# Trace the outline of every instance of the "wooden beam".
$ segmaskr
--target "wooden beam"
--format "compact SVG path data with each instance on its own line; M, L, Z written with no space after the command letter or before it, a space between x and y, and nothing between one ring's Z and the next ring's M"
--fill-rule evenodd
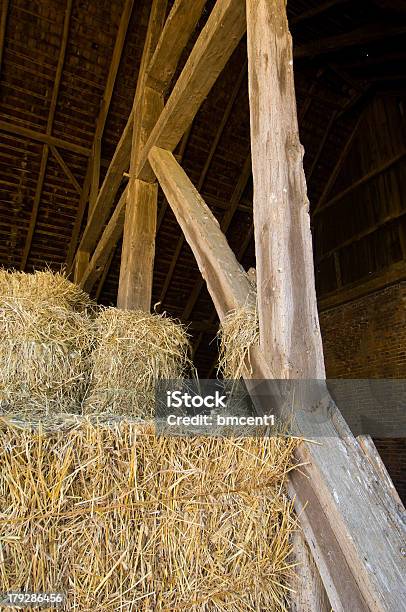
M95 301L98 302L104 286L107 277L111 266L112 260L113 260L116 249L116 247L114 247L104 267L103 272L99 281L97 287L95 294Z
M90 190L91 178L91 165L88 164L83 186L80 197L76 216L68 249L67 254L66 261L68 272L71 273L75 267L74 265L75 253L81 229L82 222L88 200Z
M122 180L124 171L128 169L131 151L133 123L133 113L131 113L116 149L98 195L96 203L91 213L84 231L78 250L93 252L101 233L104 225L109 217L114 200Z
M344 189L335 195L317 209L314 214L319 214L335 204L358 188L392 167L405 157L406 153L405 149L392 158L381 163Z
M349 2L349 0L328 0L308 9L289 19L289 22L291 26L295 25L303 21L316 17L329 10L336 7Z
M389 25L381 23L363 26L349 32L329 37L321 38L295 48L294 55L295 59L301 59L336 52L351 46L359 46L375 42L380 40L402 35L406 32L406 26L401 24Z
M156 184L152 185L138 179L136 175L136 168L141 151L164 106L163 95L146 85L148 66L161 34L165 19L167 1L154 0L152 4L133 106L133 112L136 119L133 127L129 182L124 226L117 306L124 309L141 309L149 312L151 307L152 286L155 250L158 188ZM136 108L140 109L139 117Z
M60 85L65 58L68 39L73 0L67 0L64 19L61 44L53 88L48 116L46 132L47 136L51 136L56 109ZM35 229L46 171L49 152L49 146L45 144L43 149L40 167L40 171L35 194L34 199L30 222L26 238L20 267L23 272L26 266L31 247L33 237Z
M406 280L406 262L402 260L374 274L343 287L342 289L336 290L327 294L320 296L318 303L319 313L361 298L390 286L397 284Z
M337 117L337 111L333 111L329 121L325 129L316 154L313 159L307 175L307 183L310 183L311 179L316 168L325 145L330 135L331 130L334 124Z
M78 182L69 168L61 155L55 146L51 145L50 149L53 155L68 178L78 193L81 195L82 189Z
M41 158L40 169L34 197L30 220L20 265L20 269L24 271L26 266L31 246L36 224L38 213L46 171L49 149L48 145L44 145Z
M149 160L168 201L184 233L186 240L192 248L200 270L207 284L217 311L222 318L230 311L238 308L240 304L246 302L249 291L249 284L245 277L244 271L239 265L234 255L231 251L216 219L173 156L171 152L154 147L150 150Z
M105 203L103 199L99 201L99 191L101 148L101 142L114 88L116 78L120 63L126 35L132 12L134 0L125 0L125 2L121 16L102 100L99 114L97 118L92 148L92 155L88 163L82 197L75 222L67 262L70 266L73 256L73 252L76 246L88 198L89 198L88 221L92 220L93 224L97 223L98 215L94 214L96 206L104 207L105 217L99 223L98 234L96 240L100 236L102 228L110 212L111 206L120 184L122 174L128 167L128 159L122 169L119 180L114 170L120 171L120 163L122 156L117 155L117 148L105 177L109 182L112 178L111 190L108 195L111 200L109 205ZM129 139L125 143L121 137L118 145L123 145L123 156L130 154L131 147L132 113L122 134ZM86 244L81 244L78 249L90 253L96 244L90 245ZM118 167L111 169L112 163L118 163Z
M404 506L384 464L370 435L361 435L356 438L368 460L371 464L377 476L381 481L383 485L387 490L389 495L393 500L396 506L404 512L405 510Z
M326 183L322 193L313 210L312 217L318 214L319 209L322 207L328 195L336 180L346 158L353 142L364 114L363 109L359 114L358 118L353 128L345 142L343 147L340 152L335 165Z
M306 432L321 442L315 445L304 443L299 448L296 457L307 465L291 474L290 487L307 541L311 543L313 555L334 610L393 610L406 588L405 578L400 568L400 549L404 534L400 516L384 506L384 494L360 448L323 385L325 371L316 300L309 212L302 161L303 151L299 141L292 65L292 46L287 21L285 0L247 0L247 26L252 159L254 186L254 204L260 345L266 362L278 378L321 379L319 385L303 384L303 393L292 399L294 432ZM321 418L312 421L311 434L308 426L313 409Z
M246 26L244 3L239 0L217 0L204 28L200 34L163 110L140 156L136 172L138 178L151 181L154 177L148 165L148 155L152 145L173 151L192 121L204 100L245 32Z
M225 235L237 210L239 202L251 176L251 154L249 153L244 163L242 171L230 200L229 207L225 212L220 223L220 228ZM204 285L204 281L201 277L197 279L191 292L187 303L181 317L183 320L188 319L199 297L201 291Z
M6 29L7 23L7 19L9 7L9 0L3 0L2 3L0 19L0 76L1 74L2 64L5 42Z
M0 130L12 134L25 137L25 138L46 144L55 146L75 153L82 156L89 157L91 153L90 149L51 135L42 133L32 129L20 125L8 123L8 121L0 120Z
M244 62L229 99L214 139L211 144L210 149L203 168L198 179L197 190L201 192L213 159L217 147L228 121L235 103L236 98L239 92L247 72L247 63ZM160 302L163 303L168 289L172 280L176 267L184 242L184 237L182 234L178 240L163 286L160 296ZM191 311L188 304L183 314L183 318L188 319ZM200 291L197 286L201 279L198 279L194 289L198 294ZM191 301L195 298L191 296Z
M106 266L117 243L121 237L124 225L126 203L128 195L128 185L122 195L111 218L103 231L101 238L90 260L87 261L81 272L81 276L77 277L77 281L83 289L90 293L97 280L101 277ZM82 257L85 252L80 251Z
M194 30L203 10L206 0L195 0L191 3L190 0L175 0L171 10L166 20L165 25L154 52L147 70L147 78L146 85L154 89L163 95L166 93L176 69L178 62L187 43Z

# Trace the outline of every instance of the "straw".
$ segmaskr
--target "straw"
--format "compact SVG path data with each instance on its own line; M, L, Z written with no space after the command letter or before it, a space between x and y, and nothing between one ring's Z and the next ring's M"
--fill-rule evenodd
M285 611L289 609L289 584L294 571L291 559L291 535L297 528L296 520L285 490L286 475L292 468L292 456L298 440L283 437L251 438L156 437L151 424L122 421L115 424L92 424L88 418L75 417L54 431L34 430L13 425L0 419L0 487L1 503L0 590L64 591L67 597L65 610L116 612L120 610L155 611L168 610L237 612L251 610Z

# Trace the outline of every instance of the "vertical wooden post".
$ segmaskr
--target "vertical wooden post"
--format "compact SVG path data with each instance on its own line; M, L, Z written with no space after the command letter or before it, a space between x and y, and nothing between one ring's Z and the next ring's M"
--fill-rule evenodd
M136 178L135 174L140 154L164 106L162 94L145 85L147 77L147 70L164 24L167 1L154 0L152 6L134 102L134 121L132 147L130 165L130 177L125 217L119 284L117 303L118 308L150 310L154 261L157 212L157 184L150 184Z
M267 362L277 378L325 378L325 373L322 344L319 326L314 278L312 244L310 228L309 205L302 162L303 152L299 139L293 72L292 44L286 14L286 0L247 0L247 25L251 140L254 192L254 212L260 341ZM329 610L328 598L304 539L298 536L294 544L294 557L301 567L294 585L293 610Z
M271 369L281 378L325 378L325 373L322 344L319 326L314 278L313 258L308 199L302 162L303 150L299 140L293 74L292 44L286 14L286 0L247 0L247 21L251 138L254 190L254 216L261 344Z

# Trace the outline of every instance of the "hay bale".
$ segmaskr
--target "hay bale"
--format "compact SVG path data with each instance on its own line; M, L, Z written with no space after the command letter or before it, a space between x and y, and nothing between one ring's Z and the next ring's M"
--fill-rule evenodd
M66 610L94 612L181 610L239 612L250 610L288 610L289 580L294 569L290 561L291 535L298 526L284 488L287 473L292 468L292 455L298 440L280 437L262 438L167 438L155 436L151 424L124 421L116 425L92 425L87 418L49 433L10 426L0 420L0 494L3 501L0 513L2 564L0 591L24 588L37 592L62 591L67 595Z
M93 324L90 318L84 314L41 301L15 298L7 301L3 296L0 306L0 411L7 413L19 413L33 418L53 412L71 411L79 412L89 383L91 363L89 358L93 343L94 333Z
M0 269L0 410L9 413L17 413L34 418L53 412L79 411L89 382L90 372L89 356L93 341L93 325L88 315L93 316L94 304L88 295L61 273L53 273L49 270L35 272L31 274Z
M91 312L95 305L87 293L82 290L79 286L69 281L63 273L47 270L28 273L4 269L0 269L0 306L3 300L9 301L11 299L20 301L22 305L26 302L28 304L40 304L44 303L62 308L63 307L78 312Z
M144 418L150 417L154 413L155 401L155 384L158 379L177 379L185 377L191 366L189 357L190 351L189 339L184 326L167 316L147 313L143 311L127 311L114 308L107 308L102 310L96 320L97 336L97 345L92 355L93 367L91 393L84 405L84 412L87 414L107 412Z
M222 321L217 335L219 340L219 355L218 370L225 377L223 378L236 380L242 377L243 368L249 358L249 351L252 346L259 344L259 326L257 309L253 306L246 306L231 312Z

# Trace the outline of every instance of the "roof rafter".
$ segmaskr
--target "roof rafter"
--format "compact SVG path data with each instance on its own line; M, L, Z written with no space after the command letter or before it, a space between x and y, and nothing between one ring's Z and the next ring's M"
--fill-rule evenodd
M1 74L2 63L5 41L5 36L6 30L7 20L9 5L9 0L3 0L2 5L0 19L0 76Z
M60 85L65 58L68 39L73 0L67 0L66 4L62 38L53 89L47 123L46 134L50 136L52 132ZM30 250L35 229L46 171L49 152L49 145L45 144L43 148L40 170L31 216L20 266L21 270L25 270Z
M100 162L100 154L101 140L110 106L112 95L117 74L120 63L127 31L132 12L134 0L126 0L121 16L108 74L105 88L98 117L96 121L95 133L92 148L93 158L89 159L82 192L68 250L67 259L68 268L71 265L79 236L83 218L85 211L89 195L91 192L91 205L89 208L89 216L96 205L99 183L100 170L99 166ZM132 113L126 125L132 124ZM106 180L109 173L107 171ZM96 158L96 164L93 162Z

